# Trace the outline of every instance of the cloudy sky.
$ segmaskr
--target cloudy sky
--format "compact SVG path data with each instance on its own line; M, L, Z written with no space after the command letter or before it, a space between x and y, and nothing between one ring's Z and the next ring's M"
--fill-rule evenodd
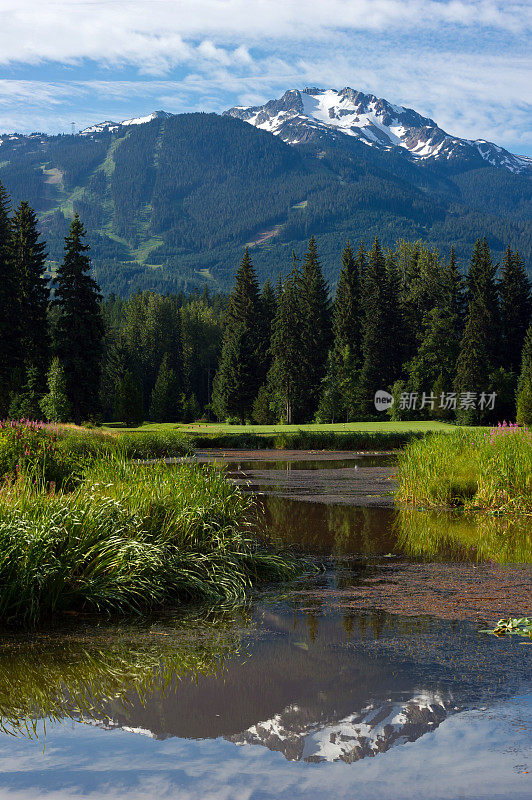
M414 108L434 118L445 130L464 137L490 139L518 153L532 155L532 50L531 46L532 4L529 0L0 0L0 130L63 132L105 119L121 120L160 108L174 113L199 110L220 111L232 105L257 104L278 96L288 88L310 85L340 88L347 85Z

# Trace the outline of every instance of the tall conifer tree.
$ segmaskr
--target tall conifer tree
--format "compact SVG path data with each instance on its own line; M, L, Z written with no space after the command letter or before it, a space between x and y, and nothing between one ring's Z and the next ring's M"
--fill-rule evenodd
M396 326L394 316L398 313L397 300L393 298L384 255L376 238L368 259L367 269L363 285L363 314L362 366L359 390L361 409L366 414L375 412L374 395L377 390L390 388L397 377L396 370L396 358L393 354L397 346L394 331Z
M101 316L99 287L90 275L89 247L84 240L86 232L76 213L70 225L69 235L65 238L65 256L54 280L55 294L53 303L58 313L55 335L57 353L64 367L67 383L67 393L74 421L78 423L96 413L98 409L98 395L100 379L103 332L103 321Z
M332 342L331 309L328 284L323 275L317 251L316 241L313 235L309 241L307 250L304 256L300 280L301 287L302 313L299 323L301 336L306 343L305 358L303 364L305 375L306 388L303 413L306 419L311 419L317 410L322 383L326 370L328 352Z
M296 256L294 252L292 269L283 284L272 329L272 364L269 375L269 382L275 395L276 403L279 415L283 417L286 423L300 422L305 419L306 408L307 374L305 367L308 356L307 343L301 333L301 321L306 313L302 295L301 273L298 268Z
M493 371L499 366L501 359L500 334L501 332L498 289L496 279L497 266L493 264L489 246L485 238L476 240L471 259L469 271L466 282L467 288L467 300L469 305L477 299L483 308L486 319L488 365L489 371Z
M17 309L20 316L20 329L21 333L19 341L20 351L18 362L24 368L19 380L26 380L28 370L35 370L32 380L44 390L49 347L47 311L49 296L49 290L45 276L46 244L40 241L36 215L27 202L21 202L12 219L12 256L18 291Z
M0 331L0 418L7 414L9 402L9 393L12 387L13 374L17 361L21 354L18 306L19 299L17 283L12 254L12 245L11 224L9 216L10 210L10 204L8 194L0 181Z
M521 365L521 354L526 333L531 320L531 286L526 271L518 253L513 253L508 246L503 257L499 287L500 296L501 328L503 357L502 362L506 368L518 375Z
M225 321L224 336L220 364L213 386L213 404L218 418L234 415L238 415L242 421L251 417L253 402L264 379L264 355L263 316L256 275L247 247L235 277L235 284L229 298Z

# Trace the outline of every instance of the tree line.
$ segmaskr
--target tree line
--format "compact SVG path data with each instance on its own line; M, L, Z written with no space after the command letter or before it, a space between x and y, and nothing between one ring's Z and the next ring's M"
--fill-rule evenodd
M494 263L486 239L477 239L466 275L462 275L452 247L447 260L420 242L399 241L395 249L382 250L377 237L369 253L362 242L356 252L348 241L341 256L341 269L333 301L321 269L316 242L312 236L301 265L294 253L290 272L279 280L275 291L267 281L260 293L249 251L245 252L228 302L220 364L214 383L213 408L218 418L250 419L258 423L287 422L345 422L382 417L382 410L376 406L376 393L384 392L389 415L396 419L440 418L475 424L518 418L532 423L532 366L531 285L519 253L507 248L500 266Z
M0 416L45 418L56 421L116 420L132 426L142 421L188 421L202 418L263 423L344 422L383 417L375 405L376 392L387 392L388 413L395 419L428 418L454 419L471 424L508 419L532 420L532 363L531 286L519 254L507 248L500 266L494 263L486 240L477 240L465 276L457 263L452 247L448 259L420 242L399 241L394 249L382 249L377 238L369 253L362 242L355 250L348 241L343 251L334 299L322 271L316 240L312 236L301 262L294 253L287 273L260 287L248 249L244 253L229 297L195 290L192 294L143 291L124 299L111 295L104 301L92 276L84 226L76 214L64 242L64 257L50 281L45 269L46 245L40 238L35 212L23 201L12 213L8 195L0 184Z

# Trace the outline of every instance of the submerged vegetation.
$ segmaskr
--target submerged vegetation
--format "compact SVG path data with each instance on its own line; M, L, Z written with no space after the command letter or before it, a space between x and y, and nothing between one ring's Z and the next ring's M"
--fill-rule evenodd
M532 513L532 435L528 429L504 424L487 431L475 431L462 429L445 436L437 434L410 443L399 457L397 499L402 502L421 506L462 507L468 509L484 509L508 512Z

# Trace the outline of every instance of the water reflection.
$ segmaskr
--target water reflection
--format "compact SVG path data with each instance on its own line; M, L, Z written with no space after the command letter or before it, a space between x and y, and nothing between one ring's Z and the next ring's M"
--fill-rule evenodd
M480 513L466 515L454 512L432 512L424 510L365 507L306 502L272 495L263 495L256 502L265 515L265 528L269 534L287 546L310 553L336 557L353 556L373 560L392 555L427 561L494 561L501 564L528 564L532 562L532 522L528 516L500 517Z

